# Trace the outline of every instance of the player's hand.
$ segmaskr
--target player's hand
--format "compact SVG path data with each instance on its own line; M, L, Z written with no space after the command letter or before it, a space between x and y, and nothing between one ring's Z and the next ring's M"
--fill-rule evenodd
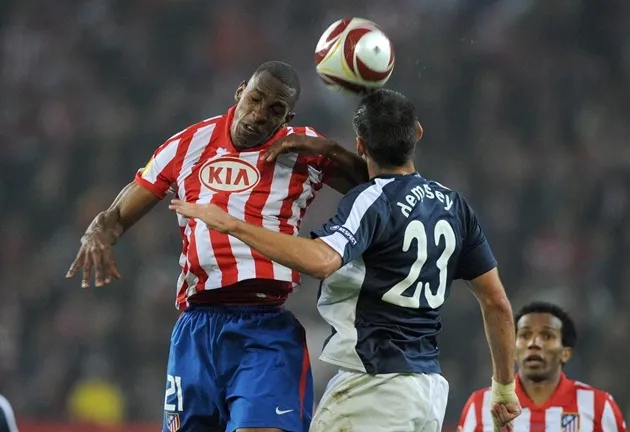
M493 420L495 432L507 431L511 432L513 427L512 421L520 415L522 410L517 396L515 392L515 383L505 384L501 384L492 379L491 413Z
M84 235L81 240L81 246L77 256L66 274L66 278L73 278L77 272L81 270L83 274L81 285L82 288L90 288L92 275L94 275L95 286L100 287L110 283L112 278L119 279L121 276L117 269L111 243L105 233L101 231L89 229Z
M270 162L274 161L279 155L291 152L294 152L311 155L327 155L334 146L334 142L326 139L313 136L295 134L291 134L274 142L267 151L263 157L265 161Z
M238 220L215 205L211 204L206 204L190 203L185 201L174 199L169 206L169 209L173 210L179 214L186 217L198 219L202 221L210 228L222 233L228 233L232 231Z

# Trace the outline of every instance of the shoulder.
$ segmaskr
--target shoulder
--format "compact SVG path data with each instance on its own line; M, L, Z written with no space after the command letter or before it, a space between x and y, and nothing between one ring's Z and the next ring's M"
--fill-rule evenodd
M10 403L4 396L0 394L0 411L6 415L4 416L9 415L11 418L13 415L13 411L12 407Z
M187 137L190 137L200 130L209 127L214 128L226 125L225 124L226 114L222 114L217 116L211 117L192 124L181 130L171 137L169 140L179 139Z
M489 408L490 402L490 393L491 389L487 387L472 392L467 400L462 413L462 419L468 415L475 415L475 416L487 407Z
M596 403L602 403L607 401L613 403L614 403L614 399L611 394L606 391L592 386L586 383L574 380L569 380L573 387L576 393L585 392L591 393L593 398Z
M576 390L592 391L596 399L601 400L614 400L611 394L606 391L592 386L583 382L571 380Z
M212 130L225 125L226 114L222 114L217 116L211 117L204 120L199 121L188 126L178 132L169 138L165 143L170 143L174 141L179 141L191 138L194 135L201 130L205 129Z
M287 126L282 129L279 137L286 136L294 134L299 135L303 135L315 137L324 137L314 129L316 128L308 126Z
M378 210L379 213L385 213L388 217L390 208L388 197L383 188L388 183L384 183L379 179L373 179L371 181L358 185L346 193L339 203L340 207L350 207L363 213L367 212L370 208Z
M484 404L484 399L486 396L486 394L489 398L491 389L490 387L486 387L486 388L479 389L471 393L468 400L470 402L482 405Z

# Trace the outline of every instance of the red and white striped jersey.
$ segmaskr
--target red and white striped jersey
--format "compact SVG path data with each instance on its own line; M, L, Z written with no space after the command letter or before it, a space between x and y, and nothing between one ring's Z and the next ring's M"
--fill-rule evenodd
M524 391L517 374L516 385L516 391L524 412L514 420L514 432L627 432L626 426L620 410L610 394L577 381L570 380L563 374L558 386L552 396L542 405L535 405ZM493 428L490 410L491 390L487 388L473 393L468 400L461 415L459 426L466 432L492 432Z
M273 142L280 138L293 133L318 136L313 129L306 127L287 127L279 130L265 145L239 152L233 145L229 134L235 106L227 114L202 121L176 134L159 147L144 168L137 173L135 181L162 200L170 190L179 198L191 202L215 204L232 215L253 224L296 236L305 210L321 187L324 173L330 162L322 157L299 155L294 153L282 155L271 164L260 158ZM299 273L269 260L234 237L208 229L205 224L178 215L183 247L180 262L182 270L177 283L177 309L186 308L190 297L195 294L233 285L239 282L253 279L285 282L280 301L300 282ZM263 294L256 295L264 299Z

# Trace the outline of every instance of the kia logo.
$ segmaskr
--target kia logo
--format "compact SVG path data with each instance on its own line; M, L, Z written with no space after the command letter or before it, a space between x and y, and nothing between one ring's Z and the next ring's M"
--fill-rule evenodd
M260 179L260 174L257 168L253 165L241 159L232 157L222 157L217 159L211 160L204 164L199 173L201 183L208 188L216 192L224 192L235 193L247 191L257 185Z

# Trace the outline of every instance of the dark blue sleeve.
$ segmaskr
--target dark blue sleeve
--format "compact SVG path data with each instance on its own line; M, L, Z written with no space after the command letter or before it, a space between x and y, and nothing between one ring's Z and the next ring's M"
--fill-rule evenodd
M389 205L379 186L373 185L366 188L359 188L351 191L341 199L338 206L337 214L321 227L311 233L312 238L319 238L335 250L342 258L342 266L354 260L363 254L381 235L386 228L390 213Z
M455 275L455 279L471 280L491 270L497 266L497 262L493 254L489 244L479 223L473 210L463 198L461 198L461 211L460 215L461 227L461 232L464 237L462 251L458 263Z

